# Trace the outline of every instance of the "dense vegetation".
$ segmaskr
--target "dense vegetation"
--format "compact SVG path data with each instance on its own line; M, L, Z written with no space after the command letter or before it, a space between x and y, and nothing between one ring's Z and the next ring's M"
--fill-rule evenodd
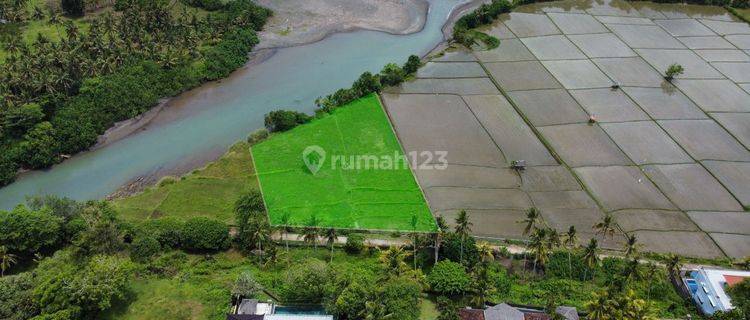
M75 22L67 21L58 30L60 41L53 41L41 33L31 44L11 36L5 46L7 56L0 72L0 146L5 152L0 157L0 186L11 182L19 168L44 168L61 161L62 156L84 150L96 142L97 136L118 121L136 116L156 104L159 98L173 95L206 81L224 77L247 61L247 53L258 41L256 31L261 29L271 12L247 0L233 1L203 16L186 13L172 13L166 1L117 0L115 6L117 10L94 17L84 32ZM15 14L15 6L3 6L3 15ZM62 20L53 11L48 18L53 25ZM68 10L79 10L75 1L67 1ZM22 4L26 1L11 1Z

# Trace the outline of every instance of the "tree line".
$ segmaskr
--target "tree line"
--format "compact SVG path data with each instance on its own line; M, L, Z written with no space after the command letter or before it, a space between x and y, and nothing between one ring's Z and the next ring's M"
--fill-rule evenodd
M271 15L269 10L256 5L250 0L233 1L202 17L186 12L173 14L166 1L118 0L115 5L117 11L92 18L86 32L70 21L63 22L55 11L41 17L57 28L61 41L52 41L41 34L30 44L13 38L4 45L8 55L0 71L0 128L0 186L12 182L19 168L34 169L45 168L62 161L63 157L86 149L96 143L97 137L116 122L136 116L154 106L160 98L174 95L207 81L224 77L247 61L247 54L258 41L256 33Z

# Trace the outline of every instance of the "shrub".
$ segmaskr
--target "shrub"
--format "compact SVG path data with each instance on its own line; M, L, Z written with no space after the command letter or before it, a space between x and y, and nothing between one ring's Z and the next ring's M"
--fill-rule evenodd
M33 296L33 292L35 284L31 273L26 272L16 275L7 276L0 278L0 319L15 320L22 320L29 319L40 312L40 308Z
M365 237L360 234L351 234L347 236L347 240L344 246L345 253L353 254L357 254L361 253L364 248L364 241Z
M10 252L28 255L32 255L41 251L41 250L54 248L59 244L62 219L52 215L48 209L33 211L22 205L11 211L0 211L0 241Z
M402 278L397 278L389 281L382 285L382 290L378 295L386 309L385 314L393 315L393 319L415 320L419 319L420 311L418 307L421 290L420 285L416 282L410 279Z
M224 3L220 0L183 0L183 2L190 6L204 9L208 11L215 11L224 8Z
M479 260L479 254L477 250L475 239L469 236L463 239L458 235L454 233L451 233L446 235L440 248L441 253L440 256L444 259L455 261L463 262L464 265L471 269ZM461 248L463 247L463 254L461 254Z
M283 296L285 301L312 303L317 303L321 302L325 292L326 285L330 276L328 267L325 262L315 259L308 259L293 268L289 269L287 275L283 290Z
M271 132L281 132L289 130L301 124L309 122L312 118L304 113L293 111L281 110L271 112L265 116L265 127Z
M51 123L47 122L40 122L24 136L24 140L18 145L18 159L21 164L33 169L45 168L59 162L58 153L58 144L54 137L55 132Z
M471 282L471 279L462 265L448 260L444 260L436 263L427 278L427 282L428 282L432 291L438 294L445 295L459 295L467 291Z
M187 254L181 251L174 251L162 255L152 261L148 266L148 270L156 274L164 276L169 277L175 276L182 268L188 260Z
M238 277L233 286L232 291L232 295L237 295L241 296L245 298L251 298L256 297L257 294L261 292L262 286L258 283L250 272L242 272Z
M224 223L219 221L203 217L192 218L185 222L182 228L182 247L187 250L206 251L215 251L227 249L230 243L229 230L228 226Z
M264 140L269 136L269 131L263 127L252 132L248 137L247 142L252 145L253 144L257 143Z
M217 45L207 50L204 54L205 63L204 68L205 78L209 80L214 80L228 76L233 71L244 64L248 59L248 53L259 41L256 32L250 29L237 29L225 35Z
M385 65L380 74L381 84L385 86L394 86L399 84L405 80L406 74L402 68L397 65L393 63L390 63Z
M35 103L31 103L16 107L12 106L4 110L0 111L0 127L2 127L4 132L13 137L21 137L25 133L32 128L44 118L44 113L40 105Z
M684 69L681 65L677 64L671 64L665 72L665 77L667 80L671 80L676 76L680 75L684 73Z
M157 254L161 251L161 246L158 240L157 240L152 236L142 236L144 237L139 237L134 240L131 246L130 255L131 259L137 262L145 262L149 261Z
M171 218L160 218L162 219L148 220L141 225L141 233L154 237L160 244L161 248L176 248L180 247L181 241L181 232L183 223L181 221Z
M408 74L412 74L416 72L419 68L421 65L421 61L419 57L415 55L410 55L406 63L404 65L402 69Z
M9 152L4 152L0 153L0 187L4 186L14 181L19 168L19 164L15 161L11 151L9 149L6 149L6 146L0 145L0 147Z
M743 9L750 8L750 0L734 0L732 3L732 7Z

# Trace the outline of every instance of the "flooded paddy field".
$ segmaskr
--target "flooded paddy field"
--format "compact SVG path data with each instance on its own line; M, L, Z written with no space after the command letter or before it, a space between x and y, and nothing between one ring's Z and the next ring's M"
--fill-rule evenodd
M673 252L696 257L750 256L750 188L750 56L747 51L750 38L750 25L736 19L723 8L611 0L607 1L563 1L535 4L519 8L483 30L502 40L498 49L459 50L437 56L422 69L415 80L387 91L382 97L398 137L407 151L448 151L448 169L442 172L414 169L434 214L452 221L458 210L467 209L473 218L475 236L491 238L523 238L520 221L529 207L538 207L546 223L564 233L571 224L586 236L594 236L591 227L608 212L616 217L620 230L635 233L648 251ZM686 71L670 82L664 80L666 68L673 63L682 65ZM510 167L513 160L526 160L527 170L517 171ZM618 248L624 239L606 239L604 247Z

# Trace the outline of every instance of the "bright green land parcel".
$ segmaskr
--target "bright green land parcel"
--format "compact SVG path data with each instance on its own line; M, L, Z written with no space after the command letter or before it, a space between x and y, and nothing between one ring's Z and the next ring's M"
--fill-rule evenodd
M333 167L331 158L342 157L351 163L351 156L387 157L403 156L403 152L377 97L372 95L335 110L332 114L273 137L252 147L252 153L271 224L276 225L284 224L284 217L288 217L287 225L345 228L350 229L420 231L428 232L436 229L435 222L427 206L422 193L407 165L401 165L393 169L384 169L382 160L379 167L342 168L341 160ZM325 152L320 170L314 175L303 162L303 151L310 146L320 146Z

